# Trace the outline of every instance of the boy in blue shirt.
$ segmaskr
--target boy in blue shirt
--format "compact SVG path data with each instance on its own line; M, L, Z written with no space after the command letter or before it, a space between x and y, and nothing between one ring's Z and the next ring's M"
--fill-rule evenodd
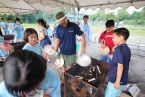
M47 67L46 63L47 63L44 58L33 52L25 50L19 50L21 51L16 51L12 53L9 55L4 63L3 69L3 73L4 81L3 80L0 84L0 97L61 97L60 90L60 81L59 77L56 72L48 68ZM36 94L39 95L41 94L41 96L35 96ZM41 91L43 91L39 94L37 94Z
M129 64L131 56L131 52L129 47L127 46L126 41L128 39L129 35L129 31L125 28L119 28L115 30L114 29L113 40L114 44L118 47L116 47L114 52L113 54L113 58L111 62L110 63L109 78L109 82L105 92L105 97L116 97L120 96L121 92L122 92L124 87L128 82L128 76Z

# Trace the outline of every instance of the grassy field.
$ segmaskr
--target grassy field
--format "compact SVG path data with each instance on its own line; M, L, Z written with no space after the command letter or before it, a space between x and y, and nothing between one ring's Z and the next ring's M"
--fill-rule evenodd
M134 36L141 36L145 37L145 25L144 27L138 26L137 27L133 26L129 26L125 25L127 26L123 26L129 29L131 35ZM93 34L97 35L104 31L105 30L105 26L101 25L94 25L92 26Z
M130 32L132 35L143 36L145 37L145 27L143 28L138 27L134 28L130 28L132 27L128 28Z
M128 28L132 36L141 36L145 37L145 25L144 27L136 26L138 27L132 26L123 26L127 28ZM100 35L101 32L105 30L105 26L104 25L100 25L94 24L93 26L92 24L92 29L93 35ZM31 28L31 27L36 29L37 30L38 29L38 25L36 24L23 24L24 28ZM51 24L50 23L50 25L51 25Z
M24 28L26 29L27 28L31 28L38 29L38 25L36 24L23 24Z

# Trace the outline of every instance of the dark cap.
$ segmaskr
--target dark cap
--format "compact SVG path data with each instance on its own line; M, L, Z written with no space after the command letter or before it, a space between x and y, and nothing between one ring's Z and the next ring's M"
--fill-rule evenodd
M56 19L58 20L65 16L65 13L63 12L58 12L56 15Z

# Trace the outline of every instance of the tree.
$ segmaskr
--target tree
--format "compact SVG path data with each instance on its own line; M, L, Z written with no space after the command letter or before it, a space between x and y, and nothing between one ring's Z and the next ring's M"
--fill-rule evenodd
M110 19L116 20L116 16L112 13L109 13L105 15L105 20L112 20Z
M145 8L144 6L143 11L142 9L140 16L141 14L141 19L144 20L145 20Z
M96 12L94 16L93 14L91 17L91 20L95 21L96 20L105 20L106 16L105 11L104 10L100 10Z
M117 21L121 21L126 20L129 18L129 13L125 10L120 9L118 12L117 16L116 20L117 18Z
M135 11L129 16L129 20L136 19L140 19L141 17L141 12L137 12Z

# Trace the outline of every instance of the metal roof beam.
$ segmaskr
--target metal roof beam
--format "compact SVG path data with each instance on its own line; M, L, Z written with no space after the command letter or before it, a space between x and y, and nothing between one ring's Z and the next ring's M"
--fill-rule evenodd
M4 5L7 9L8 8L15 13L18 14L15 10L10 8L1 2L0 3L0 4Z
M113 4L124 3L130 3L142 1L145 1L145 0L128 0L130 1L118 2L107 3L101 4L97 4L89 5L79 6L81 7L85 7L96 6L100 6Z

